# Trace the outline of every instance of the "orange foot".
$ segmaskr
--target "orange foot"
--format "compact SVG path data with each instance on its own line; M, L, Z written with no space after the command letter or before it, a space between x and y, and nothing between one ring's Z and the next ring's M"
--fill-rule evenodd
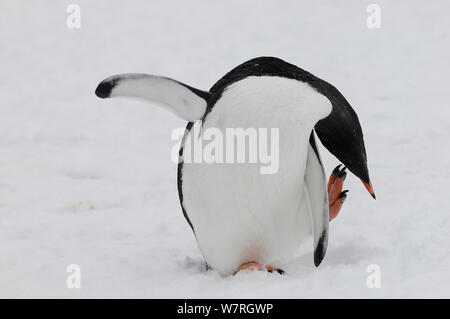
M280 269L273 266L268 265L264 265L264 266L258 263L254 262L249 262L241 265L237 271L236 270L235 274L240 271L245 270L252 270L250 271L259 270L263 270L264 267L268 272L270 272L271 273L275 271L279 273L280 274L284 274L284 271Z
M340 166L342 165L338 165L333 171L329 179L328 186L329 209L330 217L330 221L338 215L345 200L346 199L348 190L342 191L344 181L346 177L345 166L341 171Z

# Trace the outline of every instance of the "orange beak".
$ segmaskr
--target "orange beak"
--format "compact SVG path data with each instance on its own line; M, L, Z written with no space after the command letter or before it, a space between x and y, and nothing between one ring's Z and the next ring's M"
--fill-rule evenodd
M367 190L374 199L376 199L376 198L373 188L371 181L369 179L369 184L366 183L362 180L361 180L364 185L365 186Z

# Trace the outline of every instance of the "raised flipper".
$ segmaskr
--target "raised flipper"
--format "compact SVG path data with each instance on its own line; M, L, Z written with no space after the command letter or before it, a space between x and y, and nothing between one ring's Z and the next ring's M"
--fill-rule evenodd
M314 263L316 267L319 266L325 255L328 241L329 217L329 209L327 188L327 184L325 174L315 142L314 133L311 133L308 149L305 176L305 188L306 198L308 199L309 209L311 216L311 221L314 245Z
M160 76L141 74L119 74L107 78L100 83L96 89L95 93L99 98L120 97L128 97L137 98L156 103L161 105L181 118L191 122L201 119L205 112L210 93L196 89L172 79Z

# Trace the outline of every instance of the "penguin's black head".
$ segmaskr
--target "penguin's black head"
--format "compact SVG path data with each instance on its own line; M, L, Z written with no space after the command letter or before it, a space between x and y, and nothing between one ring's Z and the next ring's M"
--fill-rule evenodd
M369 176L366 153L361 126L357 115L345 98L335 87L324 81L327 85L321 85L318 91L326 96L330 101L332 105L332 111L329 116L319 121L315 126L315 130L323 145L335 156L354 174L359 177L368 191L374 199L376 198L374 192Z

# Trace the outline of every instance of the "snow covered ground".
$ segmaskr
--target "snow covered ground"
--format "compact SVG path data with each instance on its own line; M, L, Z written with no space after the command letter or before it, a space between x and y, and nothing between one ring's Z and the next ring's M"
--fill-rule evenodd
M381 7L381 29L368 29L366 23L368 1L256 1L228 0L76 1L81 7L81 29L68 29L66 23L68 1L4 1L0 5L0 297L226 297L325 298L450 297L450 210L445 206L448 199L450 118L448 81L450 45L449 3L445 1L378 1ZM263 55L277 56L308 70L338 87L357 111L364 131L371 176L378 200L373 201L356 177L349 175L345 187L351 190L341 214L332 224L327 256L319 268L313 267L311 243L304 244L286 268L287 276L257 272L223 278L213 271L206 271L194 237L181 213L176 188L176 166L170 159L172 129L184 125L183 121L157 107L131 100L100 100L94 94L95 87L105 76L125 72L141 72L165 75L206 90L229 69L250 58ZM375 263L381 268L381 289L369 289L366 284L367 267ZM67 289L68 264L78 264L81 268L81 289ZM339 162L322 148L322 154L328 173Z

